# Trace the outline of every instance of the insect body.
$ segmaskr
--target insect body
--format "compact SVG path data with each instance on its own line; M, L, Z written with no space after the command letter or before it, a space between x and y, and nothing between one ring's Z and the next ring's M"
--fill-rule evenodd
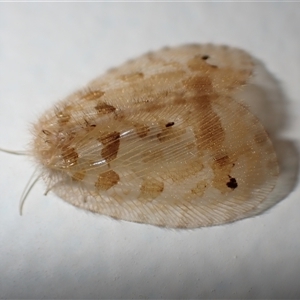
M34 139L32 145L32 153L41 168L41 173L48 189L66 201L78 207L118 219L176 228L192 228L227 223L259 212L259 205L265 200L276 184L278 172L277 159L270 140L261 123L242 102L234 99L234 94L246 84L253 71L253 59L244 51L223 46L203 45L188 45L175 48L166 48L142 56L108 72L90 83L87 87L71 95L44 114L33 127Z

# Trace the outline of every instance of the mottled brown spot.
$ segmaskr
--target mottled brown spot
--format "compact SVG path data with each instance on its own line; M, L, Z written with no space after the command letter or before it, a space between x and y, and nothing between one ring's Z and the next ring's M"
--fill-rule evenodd
M225 156L220 156L222 157L215 158L216 163L221 167L227 165L230 161L229 162L229 158L226 154Z
M204 96L196 97L195 101L198 101L198 105L197 109L198 109L201 115L205 116L205 118L199 118L198 124L194 127L194 131L197 142L197 147L198 145L199 150L207 149L214 152L218 151L222 145L225 139L225 132L221 122L220 118L217 113L213 111L211 104L211 97L207 95L208 96Z
M86 174L86 171L84 170L76 172L72 175L72 179L75 181L82 181L84 178Z
M115 111L117 109L114 106L106 104L106 103L99 101L97 105L96 104L95 108L97 111L99 115L103 115L111 113Z
M158 163L162 161L164 157L163 152L162 150L146 150L141 155L142 157L142 161L145 163Z
M120 79L124 81L131 82L141 79L145 78L144 77L144 74L141 72L134 72L136 73L132 73L123 75L120 76Z
M207 76L193 76L195 77L190 77L190 78L183 81L184 86L189 90L191 89L196 91L198 95L205 95L205 94L213 92L213 88L212 83L209 77Z
M64 147L62 149L62 156L65 163L65 167L70 167L76 164L78 159L78 154L75 150L74 148Z
M92 100L96 100L102 97L102 96L106 93L100 90L96 90L94 91L90 91L82 96L83 99L88 101Z
M111 132L102 132L100 137L97 139L104 145L106 145L111 143L114 142L119 139L120 135L120 133L115 131Z
M228 188L226 184L228 181L228 174L230 174L234 165L228 161L226 157L225 159L221 159L220 161L216 160L213 162L212 167L214 175L214 177L212 181L212 186L219 190L222 194L224 194L228 193ZM215 155L216 158L219 155Z
M120 178L118 174L112 170L110 170L106 172L100 174L95 184L95 186L97 189L105 191L109 189L115 185L119 182Z
M109 162L115 159L117 156L120 144L120 133L115 131L114 132L106 133L102 133L100 137L98 139L103 145L104 146L101 152L102 157L108 162Z
M140 192L139 199L141 200L143 199L148 200L152 200L156 198L163 192L164 188L164 183L154 178L150 177L144 180L140 188Z
M133 125L135 128L137 135L141 138L146 137L148 134L150 130L150 128L146 125L141 124L137 123L133 124Z

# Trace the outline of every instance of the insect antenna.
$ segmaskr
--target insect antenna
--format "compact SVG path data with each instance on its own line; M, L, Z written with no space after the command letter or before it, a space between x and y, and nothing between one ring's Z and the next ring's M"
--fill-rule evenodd
M16 155L27 155L30 154L26 151L20 150L10 150L2 148L0 148L0 152L3 152Z
M25 201L29 193L35 184L41 176L40 175L35 178L34 177L36 173L36 170L35 170L28 182L21 196L19 206L19 212L21 216L22 214L22 209ZM20 155L29 155L29 152L21 150L10 150L2 148L0 148L0 152L4 152L9 154Z
M39 179L41 178L41 174L40 173L37 177L36 175L37 169L36 169L31 176L24 189L20 199L19 206L19 211L20 215L22 215L22 211L24 203L27 197L31 190Z

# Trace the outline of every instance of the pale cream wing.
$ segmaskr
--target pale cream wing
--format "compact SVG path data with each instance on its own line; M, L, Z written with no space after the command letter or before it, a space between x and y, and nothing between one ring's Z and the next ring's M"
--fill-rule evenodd
M244 85L252 72L253 64L251 57L241 50L222 46L204 45L189 45L175 48L166 48L131 61L95 80L85 89L72 95L57 105L56 109L46 113L35 127L34 156L46 166L44 177L49 189L75 206L120 219L162 226L189 228L225 223L251 215L275 186L278 170L275 154L268 136L259 122L245 107L232 98L235 92Z
M113 138L105 145L115 150L112 144L119 140L118 152L113 152L113 159L108 156L109 164L104 161L92 164L88 167L83 163L78 165L83 176L65 178L52 187L52 191L65 200L78 207L119 219L175 228L190 228L220 224L233 221L254 213L257 207L268 195L275 185L278 172L276 157L269 138L260 123L245 107L228 97L216 97L209 99L203 96L202 98L192 97L186 98L184 103L175 102L150 112L140 109L127 115L127 124L138 122L146 127L132 130L130 126L125 125L118 121L109 123L113 132L119 132L118 139ZM86 151L90 154L94 152Z

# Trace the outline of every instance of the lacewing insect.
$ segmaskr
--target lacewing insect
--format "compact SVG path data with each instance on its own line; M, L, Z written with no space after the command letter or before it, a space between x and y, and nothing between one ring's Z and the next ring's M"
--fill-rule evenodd
M88 84L85 88L74 93L44 113L33 127L33 138L29 152L37 162L40 176L44 179L48 190L77 207L117 219L175 228L193 228L227 223L261 212L260 204L265 201L276 184L278 173L277 159L271 142L263 126L243 102L234 97L247 83L253 72L255 65L251 56L244 51L234 48L208 44L204 45L187 45L151 52L111 70ZM27 197L24 193L22 203Z

